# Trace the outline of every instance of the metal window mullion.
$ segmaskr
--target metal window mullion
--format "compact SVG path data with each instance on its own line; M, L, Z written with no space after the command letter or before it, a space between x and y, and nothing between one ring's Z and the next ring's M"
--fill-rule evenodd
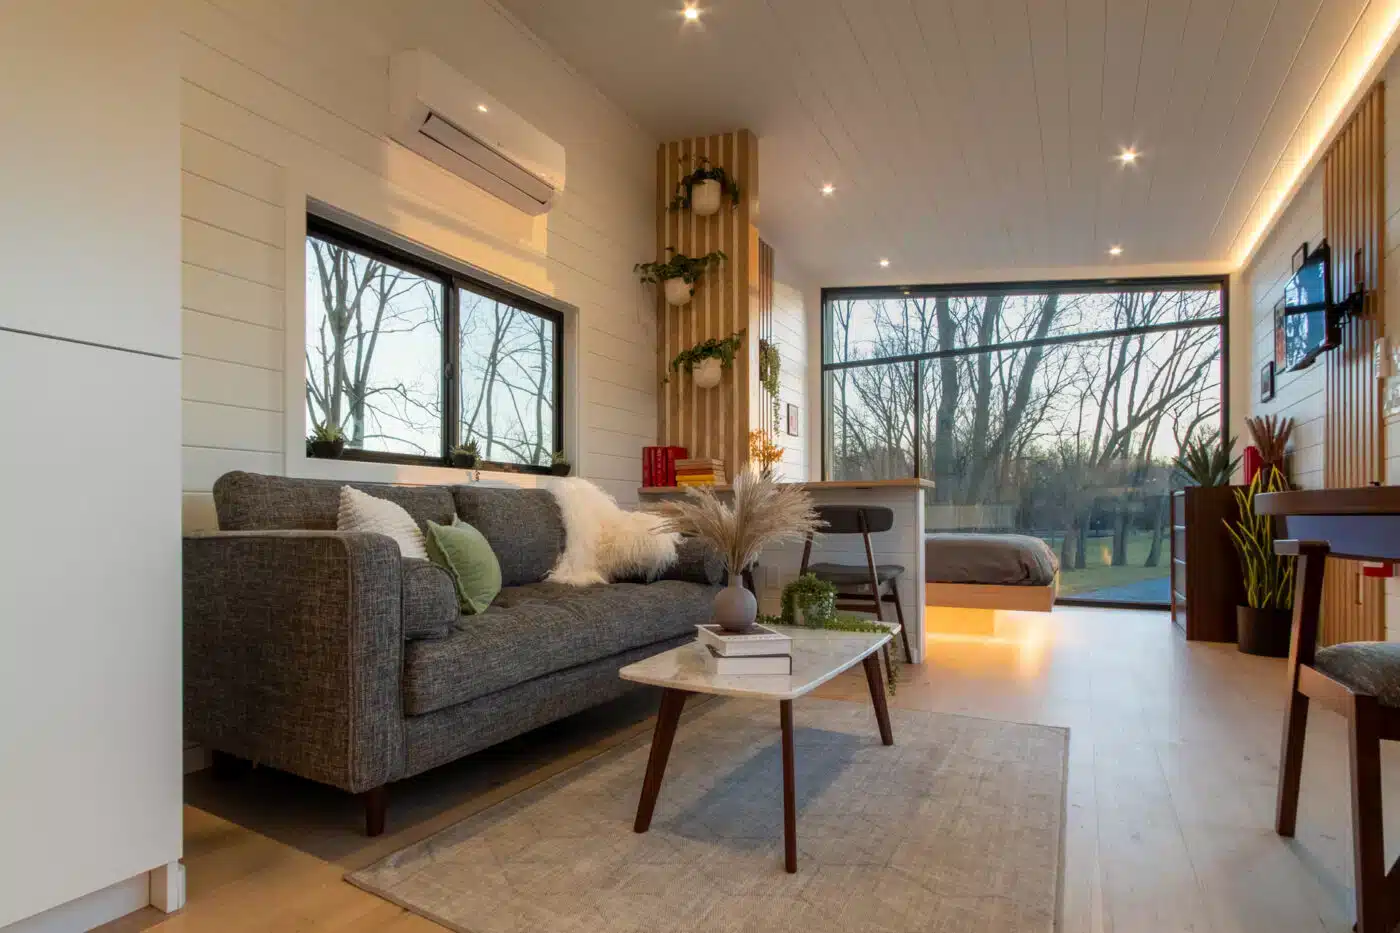
M444 453L446 459L461 442L460 431L460 419L461 399L459 319L460 304L458 286L454 280L448 279L444 284L443 365L444 369L442 425Z

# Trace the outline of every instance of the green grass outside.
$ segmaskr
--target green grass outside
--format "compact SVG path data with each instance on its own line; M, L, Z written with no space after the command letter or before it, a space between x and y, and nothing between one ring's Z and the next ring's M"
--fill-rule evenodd
M1127 565L1117 567L1111 566L1113 539L1111 535L1088 538L1086 544L1086 568L1077 571L1071 567L1061 567L1059 580L1059 595L1067 596L1108 587L1135 583L1146 580L1165 578L1170 574L1169 540L1164 536L1157 567L1142 567L1150 548L1152 533L1144 531L1129 532L1127 544ZM1044 538L1058 556L1063 535Z

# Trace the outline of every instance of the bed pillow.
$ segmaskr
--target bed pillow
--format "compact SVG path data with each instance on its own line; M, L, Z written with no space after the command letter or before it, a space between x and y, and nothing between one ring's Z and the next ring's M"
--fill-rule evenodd
M468 613L481 613L488 608L501 589L502 575L499 563L487 539L472 525L455 518L453 526L445 526L429 521L426 541L429 560L448 571L453 578L461 611Z
M423 533L408 512L395 503L372 496L348 486L341 486L336 530L344 532L362 532L383 534L395 540L403 557L428 559Z

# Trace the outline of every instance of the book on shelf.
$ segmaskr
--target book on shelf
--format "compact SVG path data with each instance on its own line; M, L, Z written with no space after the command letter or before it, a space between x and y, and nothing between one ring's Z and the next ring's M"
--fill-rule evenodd
M740 676L755 675L759 676L788 675L792 674L792 658L790 654L729 656L719 655L711 645L703 645L706 667L713 674L723 676Z
M687 452L686 448L671 446L650 446L642 448L643 485L649 487L675 486L677 477L675 465L677 461L685 457Z
M717 624L697 624L697 639L700 643L712 648L721 656L731 657L742 656L791 654L792 641L790 636L769 627L756 623L749 631L741 633L726 632Z

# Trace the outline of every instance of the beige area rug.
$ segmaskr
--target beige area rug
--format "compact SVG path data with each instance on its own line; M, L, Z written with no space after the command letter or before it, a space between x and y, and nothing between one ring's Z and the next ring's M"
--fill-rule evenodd
M808 698L794 702L799 858L797 875L784 873L778 704L738 700L710 702L682 719L649 833L634 834L632 823L648 755L650 736L610 750L349 876L351 883L462 933L607 933L897 931L1040 933L1055 929L1063 833L1068 730L906 710L891 710L896 746L882 747L870 705Z

